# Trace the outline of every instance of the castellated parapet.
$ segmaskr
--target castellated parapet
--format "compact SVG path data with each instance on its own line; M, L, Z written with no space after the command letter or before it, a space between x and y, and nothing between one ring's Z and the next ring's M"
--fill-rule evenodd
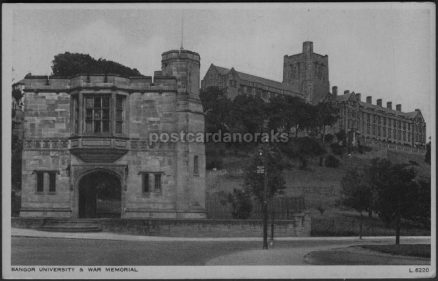
M83 74L67 77L27 76L17 84L22 85L24 95L22 189L21 217L61 217L84 218L105 216L99 204L103 204L93 178L112 178L119 200L116 206L111 205L112 215L124 218L205 218L205 154L204 143L171 142L164 139L151 142L151 136L166 133L204 133L204 117L199 99L199 54L183 50L163 53L162 70L156 72L154 77L146 76L125 77L112 74Z

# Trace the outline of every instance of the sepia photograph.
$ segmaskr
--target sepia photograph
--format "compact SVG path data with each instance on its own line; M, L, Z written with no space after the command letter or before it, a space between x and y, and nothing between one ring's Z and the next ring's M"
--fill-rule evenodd
M433 2L369 3L214 3L2 4L2 277L8 279L232 279L420 278L436 278L436 8Z

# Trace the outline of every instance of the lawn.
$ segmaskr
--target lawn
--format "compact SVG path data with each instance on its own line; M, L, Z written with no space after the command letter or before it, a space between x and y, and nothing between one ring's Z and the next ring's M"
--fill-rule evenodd
M431 244L401 244L399 245L363 245L360 247L367 249L384 253L395 255L409 256L427 258L431 257Z

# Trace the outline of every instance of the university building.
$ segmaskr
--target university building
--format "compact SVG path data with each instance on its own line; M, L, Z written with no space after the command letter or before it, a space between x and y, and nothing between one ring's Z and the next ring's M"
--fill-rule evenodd
M23 117L22 184L20 217L56 217L79 218L113 217L130 218L205 218L205 149L203 143L174 142L154 143L149 141L149 134L154 133L191 132L204 132L204 115L199 98L200 58L198 53L181 49L162 53L161 71L156 71L153 76L124 77L110 74L104 75L86 74L67 77L28 76L12 86L22 91L24 104Z
M382 100L378 99L376 104L372 104L372 97L368 96L365 102L361 101L361 94L351 93L347 91L342 95L337 95L337 86L333 86L330 94L328 56L318 54L313 51L313 43L306 40L303 44L302 52L297 54L284 56L283 71L283 78L282 82L271 80L237 71L233 68L229 69L211 64L201 83L202 90L214 86L223 90L229 98L233 99L240 94L247 94L258 95L267 101L271 96L280 94L294 96L302 98L308 103L315 104L328 101L334 103L339 109L340 118L331 130L335 133L340 130L345 130L351 143L356 144L358 141L364 143L376 142L423 148L426 142L426 124L419 108L412 112L402 112L401 105L397 104L393 110L392 102L388 102L386 108L382 104Z
M201 83L202 90L212 86L223 89L226 94L229 98L233 99L240 94L248 94L257 95L267 100L272 96L282 94L300 97L311 103L315 104L322 100L329 91L328 68L328 56L318 54L313 52L313 42L304 42L302 53L289 56L285 55L283 69L283 81L281 82L268 79L252 75L237 71L233 68L229 69L211 64Z
M347 133L350 141L354 145L358 141L364 143L380 142L381 143L394 144L419 148L424 148L426 141L426 123L419 108L411 112L402 112L402 105L398 104L393 108L391 101L388 101L385 107L382 103L382 99L377 99L375 104L372 103L372 96L367 96L365 101L361 101L361 94L352 92L346 90L343 95L338 95L338 91L336 85L332 89L332 93L328 95L328 99L336 104L339 109L339 119L337 123L334 127L334 131L338 131L342 129Z

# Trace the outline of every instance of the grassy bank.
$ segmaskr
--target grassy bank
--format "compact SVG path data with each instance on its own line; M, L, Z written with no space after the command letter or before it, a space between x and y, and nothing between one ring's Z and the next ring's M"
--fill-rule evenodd
M389 254L396 255L409 256L427 258L431 258L431 244L401 244L399 245L362 245L361 247L365 249L376 251Z

